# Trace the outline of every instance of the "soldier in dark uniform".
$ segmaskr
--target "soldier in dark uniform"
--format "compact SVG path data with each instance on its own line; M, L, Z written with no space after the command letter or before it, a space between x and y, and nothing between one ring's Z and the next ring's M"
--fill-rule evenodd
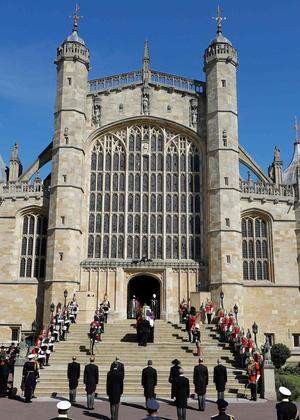
M139 323L139 346L147 346L148 338L149 340L150 327L150 323L146 319L142 319Z
M125 373L124 364L120 361L118 357L116 357L114 363L113 361L110 367L110 370L117 368L117 369L121 376L122 380L124 380Z
M178 359L174 359L172 362L172 366L173 365L170 369L169 380L170 385L171 383L171 399L174 399L175 397L175 381L178 379L179 375L180 366L180 362Z
M113 363L110 370L107 375L106 390L107 394L109 398L111 415L111 420L118 420L119 407L121 396L123 393L124 369L122 374L122 369L118 367L117 363Z
M87 395L87 407L90 411L94 409L94 398L97 385L99 381L99 372L98 367L95 363L94 365L95 359L93 356L90 359L90 364L89 364L85 366L84 375L84 382Z
M69 399L71 403L77 402L76 401L76 390L78 386L78 381L80 377L80 364L76 362L76 358L74 355L72 358L72 362L68 364L68 368L67 375L69 382Z
M179 373L179 377L176 379L175 384L175 402L177 409L177 414L178 420L186 420L187 401L190 395L190 389L189 382L188 378L187 378L183 376L184 374L183 369L180 368Z
M156 297L156 294L153 294L151 301L150 308L151 306L151 310L154 316L154 319L158 319L159 317L159 308L158 301Z
M288 389L284 387L280 387L279 389L279 393L281 398L281 402L277 403L276 406L277 416L277 420L299 420L299 416L297 408L297 406L293 403L289 401L289 397L291 396L291 391Z
M203 359L199 357L199 363L198 365L194 367L193 382L195 386L195 393L197 394L198 398L198 403L199 411L204 411L205 409L205 398L206 390L208 383L208 371L207 367L203 365Z
M219 358L217 362L218 364L214 369L214 373L213 380L215 384L217 392L217 399L224 399L224 394L227 381L227 371L226 367L221 364L221 360Z
M228 402L223 399L219 399L218 398L217 403L219 414L216 415L211 417L211 420L234 420L234 417L231 415L227 415L226 413L226 409L228 405Z
M39 375L38 373L38 369L37 364L35 361L35 357L32 353L28 357L28 361L26 361L23 367L22 380L22 389L24 389L25 402L30 404L35 388L37 379Z
M155 391L155 387L157 384L157 373L156 369L153 368L152 363L153 365L152 360L148 360L147 367L143 369L142 374L141 383L144 389L144 394L146 402L146 407L148 399L151 399L156 397Z

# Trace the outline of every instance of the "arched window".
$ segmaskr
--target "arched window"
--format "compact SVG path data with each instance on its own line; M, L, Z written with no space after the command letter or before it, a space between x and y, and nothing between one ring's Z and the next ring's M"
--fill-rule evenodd
M246 216L242 218L241 224L243 241L242 242L243 272L243 276L244 280L271 280L269 267L270 265L270 237L269 230L270 222L264 218L258 215L259 216Z
M202 255L202 187L202 154L192 140L180 134L158 126L135 125L116 129L102 135L93 144L90 154L90 181L89 218L87 248L88 258L110 258L139 259L145 256L155 259L167 258L171 259L188 258L201 259ZM22 244L27 253L31 245L27 241ZM147 153L143 152L145 142L149 145ZM24 229L30 229L30 219Z
M30 214L23 217L22 235L20 255L20 277L36 278L40 279L45 277L46 244L47 238L47 219L45 216L38 214Z

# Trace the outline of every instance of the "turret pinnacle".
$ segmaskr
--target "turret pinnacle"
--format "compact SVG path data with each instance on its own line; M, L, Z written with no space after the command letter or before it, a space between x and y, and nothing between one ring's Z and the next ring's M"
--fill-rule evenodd
M78 32L78 24L79 20L83 18L84 17L79 15L80 10L80 6L77 4L76 3L75 11L72 17L73 19L73 32Z
M217 16L212 18L217 21L217 33L218 35L222 33L222 22L228 19L227 18L222 16L222 11L220 6L218 4L217 12Z
M143 70L144 72L148 72L149 71L150 63L150 51L149 44L148 40L145 40L144 46L143 61Z

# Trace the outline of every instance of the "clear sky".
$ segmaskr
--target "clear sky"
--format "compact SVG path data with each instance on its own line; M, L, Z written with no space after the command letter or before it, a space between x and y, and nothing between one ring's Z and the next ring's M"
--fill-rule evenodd
M220 3L228 20L224 25L223 33L230 39L238 50L240 66L238 72L239 118L239 141L265 170L272 160L274 144L279 146L285 166L290 162L295 134L293 127L295 114L299 116L300 70L299 24L300 0L251 0L224 0ZM57 47L71 31L72 23L69 18L75 7L75 1L67 0L40 1L36 0L0 0L0 37L1 41L0 64L0 153L7 163L12 144L16 141L20 144L21 159L26 167L51 140L53 133L53 115L56 71L53 63ZM215 23L211 17L216 15L217 0L155 0L149 1L125 0L81 0L81 14L85 17L80 23L80 34L90 47L92 68L90 79L140 68L144 38L149 39L151 50L151 68L203 80L203 52L215 34Z

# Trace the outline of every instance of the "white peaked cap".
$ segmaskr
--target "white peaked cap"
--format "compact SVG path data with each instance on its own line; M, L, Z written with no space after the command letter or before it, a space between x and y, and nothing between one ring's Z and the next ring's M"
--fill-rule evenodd
M57 403L57 409L62 410L67 410L71 407L71 403L68 401L61 401Z
M29 354L28 357L29 360L33 359L34 357L35 359L35 355L33 354Z
M288 388L284 387L279 387L279 393L284 396L288 396L287 397L291 396L291 392Z

